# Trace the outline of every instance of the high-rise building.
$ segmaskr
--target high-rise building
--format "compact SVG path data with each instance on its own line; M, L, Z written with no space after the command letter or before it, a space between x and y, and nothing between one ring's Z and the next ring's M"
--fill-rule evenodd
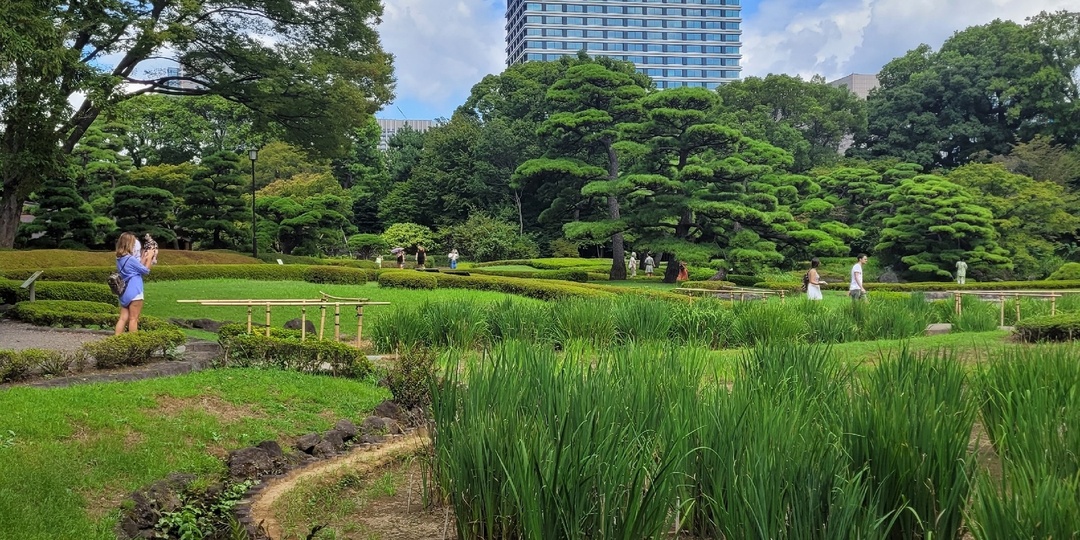
M382 131L378 148L384 151L388 149L388 141L400 130L407 126L419 132L424 132L436 125L436 121L432 120L408 120L386 119L376 119Z
M880 84L876 74L851 74L847 76L827 83L831 86L836 87L843 87L848 89L857 96L863 99L867 98L871 90L877 88Z
M606 56L632 62L639 71L650 76L660 88L691 86L712 88L740 77L741 43L741 0L545 0L541 1L507 0L506 47L508 65L533 60L550 61L585 50L590 56Z

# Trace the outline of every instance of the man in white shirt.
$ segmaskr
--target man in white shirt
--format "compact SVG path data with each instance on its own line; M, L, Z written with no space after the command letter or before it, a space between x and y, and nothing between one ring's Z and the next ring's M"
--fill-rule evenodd
M967 263L962 260L956 261L956 273L957 283L961 285L966 284L966 274L968 267Z
M853 266L851 270L851 276L849 288L849 296L855 301L866 298L866 291L863 280L864 276L863 271L863 265L867 262L868 258L866 254L859 254L857 261Z

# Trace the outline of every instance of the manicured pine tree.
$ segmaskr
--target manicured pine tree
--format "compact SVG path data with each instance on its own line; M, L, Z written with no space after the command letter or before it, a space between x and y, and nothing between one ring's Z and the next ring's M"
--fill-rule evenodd
M237 223L250 222L251 216L243 196L246 183L241 167L241 158L233 152L218 152L207 157L201 162L192 179L183 190L184 206L180 213L179 226L195 242L199 242L202 248L219 249L236 247L239 234Z

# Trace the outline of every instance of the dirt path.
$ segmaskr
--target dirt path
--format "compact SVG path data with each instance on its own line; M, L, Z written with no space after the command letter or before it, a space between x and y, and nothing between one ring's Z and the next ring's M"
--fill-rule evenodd
M251 518L256 525L261 524L269 537L274 540L281 538L281 529L272 511L274 503L303 480L313 479L340 471L347 468L352 472L363 474L386 465L401 456L414 452L430 442L426 434L413 433L387 441L375 447L354 450L349 454L323 461L289 473L283 477L271 480L257 492L251 502Z

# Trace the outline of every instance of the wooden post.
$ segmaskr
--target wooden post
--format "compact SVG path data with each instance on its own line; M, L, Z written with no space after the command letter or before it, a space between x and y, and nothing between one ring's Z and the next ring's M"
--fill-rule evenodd
M340 341L340 303L335 303L335 314L334 324L335 328L334 335L334 341Z
M356 347L360 348L361 344L363 312L363 305L356 305L357 322L357 326Z
M302 341L306 341L306 306L302 306L301 328L302 332Z
M1016 306L1015 308L1016 314L1016 323L1020 322L1021 318L1020 298L1019 294L1015 293L1014 294Z
M1005 326L1005 299L1003 294L999 294L1000 310L1000 321L999 326Z
M962 313L962 301L960 292L954 292L954 308L955 314L959 317Z
M319 340L322 340L324 336L324 331L326 315L326 304L320 304L320 310L321 312L319 330Z
M266 302L265 309L265 315L266 323L265 336L270 338L271 316L271 304Z
M1051 316L1055 315L1056 313L1056 299L1058 295L1054 293L1051 293L1050 297L1051 307Z
M247 310L247 333L251 334L253 325L252 320L252 313L253 307L250 305L248 305Z
M779 294L782 306L785 302L785 292L784 290L780 290Z

